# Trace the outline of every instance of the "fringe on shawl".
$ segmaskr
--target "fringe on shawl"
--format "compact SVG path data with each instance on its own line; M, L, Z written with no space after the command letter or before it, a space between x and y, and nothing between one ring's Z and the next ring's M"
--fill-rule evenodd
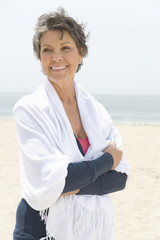
M46 209L39 212L42 222L43 220L45 225L46 225L47 221L47 220L49 209ZM50 236L50 235L47 231L47 236L40 239L38 240L56 240L54 237Z
M48 236L46 237L44 237L38 240L57 240L55 238Z
M41 218L42 222L43 220L46 225L48 215L49 209L47 209L40 211L39 214Z
M100 236L105 235L107 240L112 239L115 223L115 214L113 206L110 204L105 208L100 209L96 210L90 210L86 208L79 203L78 203L76 199L70 198L71 201L68 205L68 209L67 209L69 212L70 220L72 223L73 229L75 233L75 234L79 234L80 232L84 230L86 231L90 231L94 232ZM102 237L98 238L101 239L101 238ZM106 204L107 206L107 201Z
M114 228L115 224L115 214L114 209L111 203L107 201L106 202L106 207L101 209L95 210L90 210L86 208L82 205L74 198L70 196L67 202L67 207L66 211L68 212L68 219L71 223L72 224L75 235L81 234L82 231L90 232L95 232L96 235L99 236L99 240L100 240L102 236L105 236L105 240L109 240L113 239ZM48 209L46 210L40 211L40 214L41 218L45 223L46 225L48 214ZM43 238L39 239L42 240L57 240L53 237L47 232L47 236Z

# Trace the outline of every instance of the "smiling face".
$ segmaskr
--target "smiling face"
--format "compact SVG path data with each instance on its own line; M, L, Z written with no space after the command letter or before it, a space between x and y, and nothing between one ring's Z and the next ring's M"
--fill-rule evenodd
M77 70L79 64L81 63L83 56L79 53L78 49L74 40L68 32L64 30L63 33L63 38L61 31L57 30L52 30L54 31L48 31L46 32L42 35L40 45L41 45L40 50L40 59L44 73L46 74L51 83L61 85L59 84L64 84L65 82L73 84L74 76Z

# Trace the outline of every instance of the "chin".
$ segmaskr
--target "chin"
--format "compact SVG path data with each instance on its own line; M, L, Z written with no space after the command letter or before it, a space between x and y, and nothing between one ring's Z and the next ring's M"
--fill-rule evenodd
M67 82L67 80L63 78L53 78L55 79L51 78L48 78L49 81L53 84L58 84L56 85L61 84L65 84L63 83Z
M74 77L72 77L68 78L63 76L62 78L62 76L58 76L53 78L54 77L50 77L48 76L49 81L52 83L58 84L59 83L72 82L70 83L74 82Z

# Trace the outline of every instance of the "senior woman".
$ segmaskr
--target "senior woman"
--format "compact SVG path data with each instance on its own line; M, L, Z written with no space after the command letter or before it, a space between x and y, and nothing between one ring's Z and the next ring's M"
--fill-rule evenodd
M14 108L13 112L17 127L21 158L21 178L23 189L22 199L18 205L16 217L16 224L13 236L13 240L37 240L41 239L72 240L113 240L114 222L114 210L108 195L110 193L124 189L126 183L128 172L128 163L123 159L122 151L118 149L121 141L118 131L113 127L111 119L105 109L84 89L77 84L74 80L75 74L81 67L83 58L87 53L86 37L84 31L83 25L78 23L72 18L67 15L63 9L43 15L38 19L33 40L34 51L42 66L43 71L46 76L46 80L35 92L20 99Z

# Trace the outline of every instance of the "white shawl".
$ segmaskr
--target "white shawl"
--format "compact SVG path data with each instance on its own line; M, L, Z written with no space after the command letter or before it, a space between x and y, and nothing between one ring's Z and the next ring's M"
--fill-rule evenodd
M111 119L106 111L101 104L96 101L87 91L75 83L76 96L83 126L86 133L89 139L90 146L85 156L80 153L73 131L62 104L55 90L47 79L44 84L39 87L35 92L20 99L14 108L13 113L16 121L21 155L21 178L23 189L23 196L31 207L40 211L43 219L45 210L49 207L49 214L46 220L46 225L48 236L52 236L57 240L107 240L111 240L113 236L114 222L114 210L108 195L98 196L82 195L71 195L60 197L64 187L68 164L71 162L77 162L85 160L92 160L103 154L104 150L111 141L115 141L118 148L122 142L118 131L113 127ZM123 158L116 170L127 173L129 168L128 164Z

